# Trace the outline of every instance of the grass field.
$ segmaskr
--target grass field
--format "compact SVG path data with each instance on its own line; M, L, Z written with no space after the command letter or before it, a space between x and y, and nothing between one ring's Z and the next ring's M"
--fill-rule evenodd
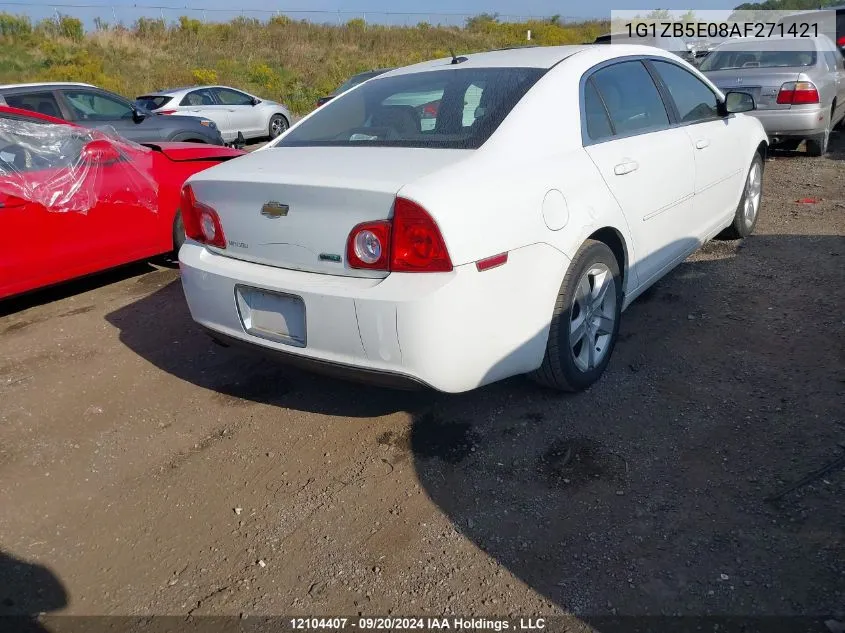
M442 27L421 23L412 27L370 25L359 19L337 26L298 22L281 17L265 22L249 19L237 19L227 23L204 23L183 16L176 24L154 19L141 19L130 27L97 22L95 31L86 32L77 18L62 16L33 24L27 18L0 12L0 83L43 81L80 81L94 84L132 98L146 91L200 83L223 83L286 103L293 112L302 115L314 107L315 101L356 72L373 68L404 65L448 55L451 48L458 54L526 44L526 31L531 29L533 45L581 44L608 30L603 22L561 23L554 19L522 23L503 23L487 15L470 19L465 27Z

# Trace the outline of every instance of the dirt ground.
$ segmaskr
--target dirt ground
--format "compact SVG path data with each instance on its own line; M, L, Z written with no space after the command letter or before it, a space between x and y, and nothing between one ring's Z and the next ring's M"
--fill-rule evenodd
M605 378L580 395L551 394L520 377L460 396L386 391L313 376L213 344L190 320L175 268L143 264L0 304L0 613L141 614L433 615L516 616L571 614L582 620L613 614L809 615L845 619L845 471L840 467L773 503L763 499L845 453L845 373L845 133L825 160L778 152L766 165L764 205L756 234L745 242L710 243L638 301L624 315L620 340Z

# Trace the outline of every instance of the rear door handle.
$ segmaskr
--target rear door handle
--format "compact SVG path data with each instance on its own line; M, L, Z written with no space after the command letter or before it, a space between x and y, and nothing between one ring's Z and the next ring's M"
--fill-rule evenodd
M614 168L614 173L617 175L624 175L632 172L638 169L639 165L636 161L628 161L618 164Z
M710 140L708 139L701 139L697 141L696 140L695 147L698 149L703 149L709 146L710 144Z

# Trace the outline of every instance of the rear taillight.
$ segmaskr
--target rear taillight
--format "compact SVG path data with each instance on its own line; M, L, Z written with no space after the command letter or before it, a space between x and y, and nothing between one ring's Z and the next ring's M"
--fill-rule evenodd
M394 207L394 214L392 220L363 223L352 229L347 242L347 261L351 267L396 272L447 272L452 270L452 264L439 228L429 214L420 205L403 198L397 198Z
M439 110L440 101L435 101L425 104L423 107L423 116L429 118L436 118Z
M813 83L801 81L803 82L787 82L782 85L778 94L777 99L777 104L812 104L819 103L819 94L817 89Z
M226 240L218 214L212 207L197 200L190 185L185 185L182 190L180 206L186 237L195 241L222 249L226 249Z
M156 112L157 114L168 115L177 112L177 110L173 109L169 109L165 110L157 110Z
M845 47L845 36L843 36L837 39L837 45L840 47Z

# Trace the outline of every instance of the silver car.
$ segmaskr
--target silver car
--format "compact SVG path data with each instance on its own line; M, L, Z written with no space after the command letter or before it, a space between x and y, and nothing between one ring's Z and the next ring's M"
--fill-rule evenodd
M158 114L202 117L213 120L226 142L231 142L237 139L239 131L244 139L259 138L275 138L288 129L291 121L291 114L284 105L274 101L263 99L240 90L223 86L196 86L192 87L156 91L137 97L136 104Z
M808 154L821 157L827 150L830 132L845 116L845 60L828 37L820 36L808 38L746 38L729 41L720 45L703 60L699 68L721 91L738 90L752 94L757 108L749 113L761 121L772 143L786 149L795 149L805 139Z

